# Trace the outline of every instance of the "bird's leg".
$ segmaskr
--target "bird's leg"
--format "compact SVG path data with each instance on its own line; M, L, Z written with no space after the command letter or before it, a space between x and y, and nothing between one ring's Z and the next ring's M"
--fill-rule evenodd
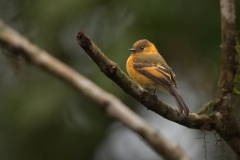
M154 95L157 95L155 94L156 90L156 87L154 90Z

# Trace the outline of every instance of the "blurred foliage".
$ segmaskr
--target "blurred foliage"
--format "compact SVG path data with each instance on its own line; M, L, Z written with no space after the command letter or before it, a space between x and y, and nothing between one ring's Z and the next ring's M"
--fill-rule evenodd
M136 101L126 94L116 85L104 76L78 45L75 37L79 29L83 29L88 36L100 47L107 56L115 62L125 71L125 62L129 55L128 50L136 40L146 38L153 42L157 47L159 51L176 73L177 79L192 89L192 94L198 101L191 110L196 112L201 105L213 99L216 89L220 65L221 41L219 1L204 0L200 1L182 0L177 1L169 0L133 1L90 0L86 1L72 0L0 0L0 18L36 44L81 73L106 90L117 96L130 107L136 110ZM0 159L93 159L95 151L106 135L106 130L111 120L94 107L95 104L88 101L69 86L50 74L28 64L23 63L19 66L12 67L6 59L10 53L4 50L0 50L0 75L0 123L1 127L0 138ZM186 102L191 101L191 96L186 97ZM236 8L240 9L240 4L238 0ZM237 17L239 20L240 12L237 9ZM240 22L236 21L239 27Z

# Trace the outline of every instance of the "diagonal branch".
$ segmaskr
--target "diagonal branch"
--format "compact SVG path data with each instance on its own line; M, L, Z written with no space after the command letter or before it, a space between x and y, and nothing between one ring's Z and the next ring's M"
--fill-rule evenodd
M0 20L0 44L2 44L6 47L13 52L19 52L25 57L34 65L38 66L51 73L61 78L86 97L98 104L97 106L107 113L107 115L114 118L119 121L142 137L149 145L149 146L165 159L174 160L187 160L189 159L179 146L172 143L159 134L155 129L148 125L145 121L132 111L126 106L118 99L114 96L108 93L102 89L86 78L81 75L71 68L53 57L45 51L39 48L31 43L25 38L7 26Z
M210 116L204 115L198 115L194 113L190 113L188 117L180 114L177 109L159 100L156 96L152 95L142 88L140 87L125 74L117 65L117 64L108 59L94 43L87 37L83 31L80 31L77 36L77 40L79 44L91 58L99 67L103 73L111 79L118 85L127 93L136 99L141 103L148 109L158 114L167 119L185 126L190 128L210 130L213 130L215 126L214 119L218 122L218 117L214 114Z

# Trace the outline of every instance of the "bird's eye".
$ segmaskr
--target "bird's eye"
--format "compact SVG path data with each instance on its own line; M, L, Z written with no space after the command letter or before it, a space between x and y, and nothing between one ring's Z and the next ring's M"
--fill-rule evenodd
M143 50L144 48L144 46L140 46L140 49Z

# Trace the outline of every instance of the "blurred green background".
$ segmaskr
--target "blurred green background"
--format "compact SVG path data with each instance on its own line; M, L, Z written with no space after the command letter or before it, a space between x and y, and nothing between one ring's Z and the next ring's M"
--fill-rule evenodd
M107 91L115 95L173 142L180 144L192 159L204 159L205 153L203 136L203 132L189 129L165 120L146 109L124 92L110 80L106 78L78 45L75 38L77 33L81 28L109 58L115 62L125 71L125 62L130 54L128 50L136 40L145 38L154 43L162 55L174 71L177 76L179 87L186 102L192 112L197 112L202 105L213 99L216 89L219 72L221 51L220 47L221 41L219 1L165 0L133 1L87 0L89 1L69 0L0 0L0 18L34 43L65 63L69 65ZM102 160L159 159L155 153L137 136L117 122L108 117L91 102L62 81L50 74L34 66L27 64L20 57L15 63L9 62L10 53L2 48L0 58L0 159L15 160L20 159L24 160L41 159L49 160L56 159L76 159L85 160L89 159ZM212 133L208 133L207 156L209 160L222 154L214 146L216 138ZM172 105L176 105L171 98L158 91L158 97ZM240 18L240 4L237 0L237 18ZM236 25L240 26L239 19ZM231 158L232 153L227 152Z

